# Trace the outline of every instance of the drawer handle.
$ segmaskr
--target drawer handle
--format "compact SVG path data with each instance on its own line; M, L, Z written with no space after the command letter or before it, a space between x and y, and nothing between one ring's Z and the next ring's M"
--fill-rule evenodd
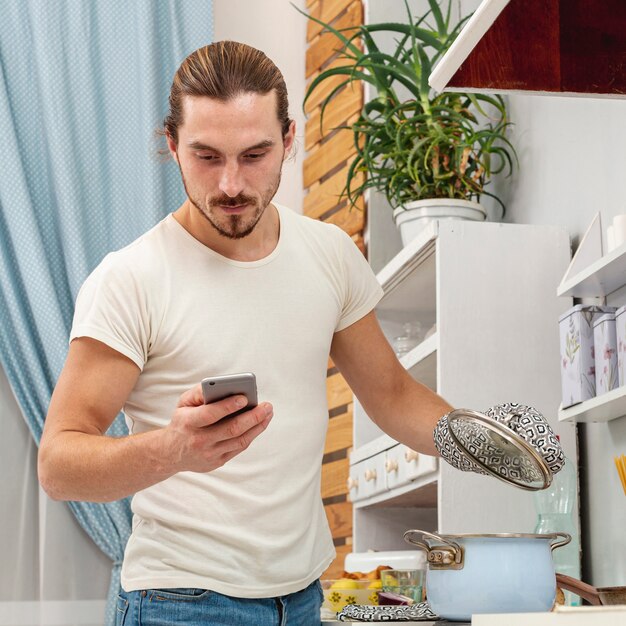
M347 488L349 492L353 489L357 489L358 487L358 479L353 477L349 477L347 480Z
M399 468L397 459L387 459L385 463L385 468L387 473L397 472Z
M418 461L419 455L416 451L410 449L406 449L404 456L407 463L410 463L414 461Z
M377 473L375 469L369 469L365 471L364 476L365 480L368 482L373 481L371 480L376 480L377 476Z

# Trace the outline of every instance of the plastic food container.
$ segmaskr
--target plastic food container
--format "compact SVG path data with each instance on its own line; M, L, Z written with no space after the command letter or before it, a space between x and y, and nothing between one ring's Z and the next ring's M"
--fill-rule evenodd
M378 605L378 592L382 589L380 580L367 580L340 579L336 580L320 580L324 596L323 609L328 609L334 612L339 612L346 606L350 604L371 605Z
M358 552L354 552L346 554L344 567L347 572L370 572L380 566L385 566L395 569L420 569L425 570L426 566L426 556L422 550L405 550L379 551Z

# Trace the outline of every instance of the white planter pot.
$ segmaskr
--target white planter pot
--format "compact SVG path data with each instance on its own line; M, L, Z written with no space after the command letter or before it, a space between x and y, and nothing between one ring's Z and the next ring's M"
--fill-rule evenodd
M400 232L403 245L405 245L419 234L428 223L435 220L448 219L482 221L486 219L486 211L479 203L467 200L449 199L426 199L412 202L403 207L396 208L393 212L394 221Z

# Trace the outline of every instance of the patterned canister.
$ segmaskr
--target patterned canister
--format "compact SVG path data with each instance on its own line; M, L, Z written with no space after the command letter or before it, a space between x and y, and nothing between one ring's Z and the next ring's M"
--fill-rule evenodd
M560 316L559 321L561 368L562 396L562 408L566 408L592 398L596 395L593 322L602 315L615 312L615 307L591 305L575 305Z
M618 387L618 370L617 347L615 320L615 313L608 313L595 320L593 324L594 340L595 364L596 395L600 395Z
M616 334L618 365L618 378L619 386L626 384L626 305L618 309L615 313Z

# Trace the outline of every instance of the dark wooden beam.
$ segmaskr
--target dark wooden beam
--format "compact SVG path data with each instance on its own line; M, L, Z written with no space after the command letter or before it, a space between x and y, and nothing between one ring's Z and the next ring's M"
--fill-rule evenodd
M626 95L626 0L561 0L561 59L562 91L568 92L617 95Z
M626 95L626 0L511 0L451 79L448 86L466 90L483 89L495 91L524 90L539 92L561 92L618 95Z

